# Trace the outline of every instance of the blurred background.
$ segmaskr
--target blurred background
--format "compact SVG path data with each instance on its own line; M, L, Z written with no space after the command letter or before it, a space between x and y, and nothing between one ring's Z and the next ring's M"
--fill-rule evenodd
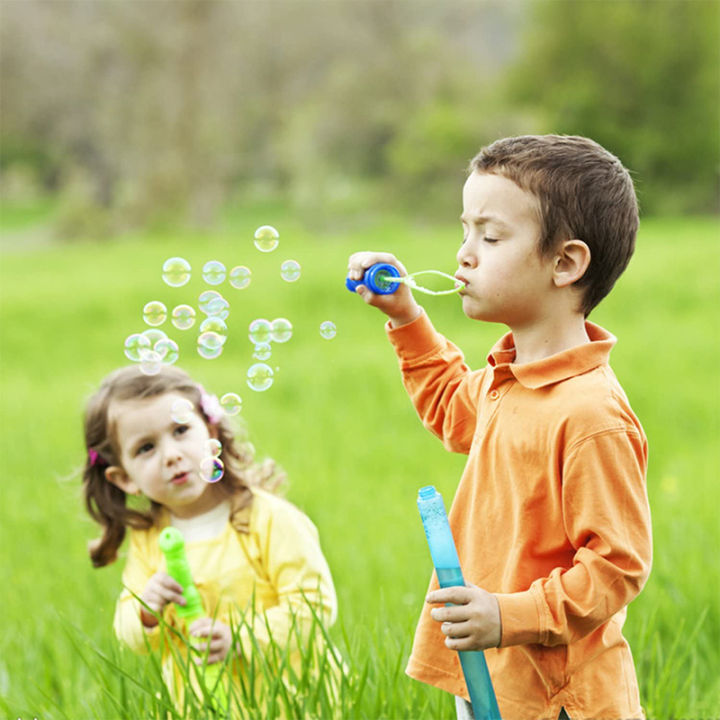
M718 212L720 93L720 6L716 0L430 2L384 1L350 2L169 0L135 1L3 0L0 58L1 86L0 179L6 230L41 220L46 232L4 234L5 245L55 238L105 238L139 228L212 227L228 207L274 201L300 214L305 225L319 229L360 221L369 209L409 212L425 218L448 218L469 158L484 144L506 135L550 132L589 135L615 153L634 174L644 215Z

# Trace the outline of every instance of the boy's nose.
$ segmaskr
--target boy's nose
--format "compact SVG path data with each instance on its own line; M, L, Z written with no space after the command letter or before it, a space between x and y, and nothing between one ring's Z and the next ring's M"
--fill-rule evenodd
M459 266L465 268L477 266L477 258L473 252L471 252L469 246L471 241L465 241L456 254L456 259Z

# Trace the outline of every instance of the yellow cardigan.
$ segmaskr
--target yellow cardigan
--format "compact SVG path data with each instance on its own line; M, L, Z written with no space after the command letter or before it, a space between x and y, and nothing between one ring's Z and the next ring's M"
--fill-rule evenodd
M234 513L219 537L186 543L186 552L194 581L201 596L206 614L228 625L241 628L239 635L245 659L252 656L254 646L266 651L270 644L270 633L277 646L291 645L291 662L296 672L300 670L300 653L297 647L297 626L305 641L312 626L312 606L328 628L337 616L337 601L330 571L320 547L317 529L307 516L290 503L265 491L252 488L253 501L250 507ZM122 579L124 588L116 605L114 627L117 637L133 651L141 653L162 648L163 676L176 703L182 703L184 696L183 678L166 641L173 636L159 626L149 630L142 625L140 618L140 603L134 595L140 596L152 574L165 570L164 558L158 546L158 534L170 521L166 515L159 524L147 530L131 530L128 556ZM172 604L165 608L164 621L171 626L182 628ZM322 644L322 635L315 633L314 645ZM180 647L173 652L185 658L185 648Z

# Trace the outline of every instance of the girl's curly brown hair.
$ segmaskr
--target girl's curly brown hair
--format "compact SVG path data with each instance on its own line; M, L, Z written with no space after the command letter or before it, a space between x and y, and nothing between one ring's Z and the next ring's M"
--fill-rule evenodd
M85 503L90 516L102 526L103 535L90 543L89 552L94 567L102 567L115 561L127 528L148 529L158 521L163 506L151 500L148 508L128 507L126 494L106 479L105 468L110 465L120 465L120 451L107 413L112 402L148 398L172 392L185 396L208 425L212 425L201 405L202 390L183 370L165 365L157 375L146 375L136 366L122 368L110 374L87 402L84 419L84 432L88 456L82 474ZM271 459L256 464L251 443L237 444L230 421L225 416L213 426L222 445L221 458L226 470L218 485L229 498L233 497L235 510L252 504L251 486L260 486L275 492L285 479L284 474Z

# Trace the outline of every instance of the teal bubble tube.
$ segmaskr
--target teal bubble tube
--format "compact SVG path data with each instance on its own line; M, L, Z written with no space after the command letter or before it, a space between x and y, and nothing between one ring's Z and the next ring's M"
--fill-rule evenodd
M441 494L431 485L419 489L417 502L440 588L465 585L455 545L448 521ZM483 651L462 651L458 653L470 697L475 720L501 720L500 713Z

